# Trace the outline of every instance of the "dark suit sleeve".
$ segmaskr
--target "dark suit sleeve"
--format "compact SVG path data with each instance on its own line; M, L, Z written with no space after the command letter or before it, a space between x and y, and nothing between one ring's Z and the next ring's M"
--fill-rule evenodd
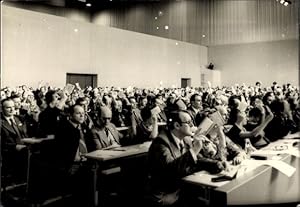
M154 142L157 140L155 140L152 145L149 152L159 168L173 176L181 178L189 174L191 174L192 170L195 165L195 162L190 151L188 151L179 157L175 158L173 156L168 146L165 144L161 142Z
M3 150L3 152L12 151L16 150L16 146L17 144L13 138L11 137L10 136L9 132L6 130L2 128L1 131L1 150Z

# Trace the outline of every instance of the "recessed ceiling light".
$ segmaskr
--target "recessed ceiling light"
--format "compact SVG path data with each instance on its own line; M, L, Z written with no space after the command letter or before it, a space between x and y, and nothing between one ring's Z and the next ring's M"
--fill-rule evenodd
M79 31L76 27L74 30L74 32L78 32Z
M159 28L157 25L156 29L158 30Z
M87 3L86 5L87 7L91 7L93 5L91 3Z
M156 15L154 18L156 21L158 19Z
M202 37L206 37L205 33L204 35L203 33Z
M167 25L166 24L164 28L166 29L164 30L167 30L169 29L169 26Z

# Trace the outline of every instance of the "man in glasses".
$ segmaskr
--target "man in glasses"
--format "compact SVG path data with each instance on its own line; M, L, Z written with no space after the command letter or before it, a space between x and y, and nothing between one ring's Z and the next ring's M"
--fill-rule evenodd
M192 143L190 138L193 134L193 127L194 127L192 119L189 112L180 110L182 111L175 111L170 113L168 117L168 130L162 132L155 138L150 147L148 155L150 175L149 192L148 191L151 202L153 202L154 206L168 205L177 206L179 203L179 185L182 178L197 171L197 155L202 148L202 142L195 138Z
M96 149L100 149L108 147L114 145L120 145L120 139L124 136L120 133L119 133L114 124L111 123L112 113L112 112L108 107L104 106L105 107L101 107L99 113L97 123L95 123L95 127L92 130L93 141L94 141Z

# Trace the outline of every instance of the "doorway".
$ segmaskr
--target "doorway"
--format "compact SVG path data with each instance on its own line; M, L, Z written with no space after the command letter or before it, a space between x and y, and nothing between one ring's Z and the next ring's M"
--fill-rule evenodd
M181 88L191 87L191 78L181 78Z
M67 73L66 81L67 85L68 83L72 84L79 83L80 87L83 89L89 86L93 87L93 88L97 87L97 74L81 74L71 73Z

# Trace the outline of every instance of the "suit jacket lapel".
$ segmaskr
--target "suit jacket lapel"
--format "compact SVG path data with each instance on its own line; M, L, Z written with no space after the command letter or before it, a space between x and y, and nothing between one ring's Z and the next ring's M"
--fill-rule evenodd
M15 130L13 128L7 120L3 117L2 118L2 126L12 133L15 134L16 134Z
M18 118L14 117L14 118L16 125L17 129L18 129L21 136L20 139L22 136L22 138L26 136L24 132L24 128L22 123Z
M172 154L174 158L180 157L181 155L181 153L179 147L177 145L175 140L170 132L167 132L166 137L164 137L164 140L168 143L171 153Z
M116 131L114 130L115 129L110 126L108 128L108 129L113 137L117 143L121 143L119 142L119 138Z
M109 146L109 141L104 129L103 130L99 130L100 143L101 142L103 142L105 146L105 147Z

